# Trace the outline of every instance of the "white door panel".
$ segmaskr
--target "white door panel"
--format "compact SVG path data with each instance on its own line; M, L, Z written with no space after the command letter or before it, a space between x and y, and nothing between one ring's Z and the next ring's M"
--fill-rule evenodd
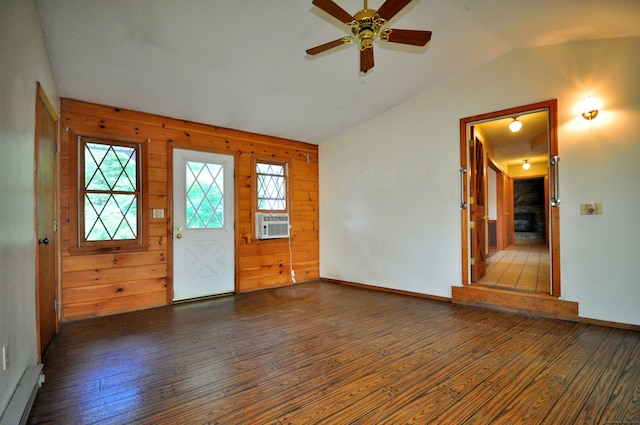
M179 149L173 149L173 202L174 214L173 218L174 230L173 253L173 300L181 300L232 292L234 291L234 187L233 176L234 160L233 156Z

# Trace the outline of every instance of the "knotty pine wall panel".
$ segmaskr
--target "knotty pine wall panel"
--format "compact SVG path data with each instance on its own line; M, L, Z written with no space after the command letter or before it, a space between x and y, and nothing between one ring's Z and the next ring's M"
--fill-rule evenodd
M113 314L164 305L172 301L171 269L172 265L171 160L172 148L193 149L235 156L235 242L236 262L235 269L236 293L291 284L289 241L285 239L260 241L255 239L253 208L253 166L255 158L285 160L289 162L291 245L293 266L298 283L319 278L319 228L318 157L317 145L250 133L69 99L61 99L61 121L63 128L60 153L61 275L61 298L63 320ZM75 178L69 158L69 134L118 140L146 142L147 156L143 171L147 181L144 188L147 192L145 215L148 247L144 251L83 254L69 249L76 245L70 241L70 212L75 194L71 193L71 178ZM152 208L165 209L165 218L152 218Z

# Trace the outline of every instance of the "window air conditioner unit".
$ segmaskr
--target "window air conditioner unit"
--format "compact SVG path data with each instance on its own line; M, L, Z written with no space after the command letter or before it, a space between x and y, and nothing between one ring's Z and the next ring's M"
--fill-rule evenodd
M286 238L290 237L290 233L289 214L283 213L256 213L256 237L259 239L265 239Z

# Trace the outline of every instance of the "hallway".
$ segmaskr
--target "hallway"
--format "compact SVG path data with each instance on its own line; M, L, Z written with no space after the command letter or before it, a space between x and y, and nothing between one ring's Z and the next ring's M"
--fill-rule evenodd
M516 244L495 253L488 257L488 264L486 274L478 283L482 285L517 290L550 293L550 257L547 245Z

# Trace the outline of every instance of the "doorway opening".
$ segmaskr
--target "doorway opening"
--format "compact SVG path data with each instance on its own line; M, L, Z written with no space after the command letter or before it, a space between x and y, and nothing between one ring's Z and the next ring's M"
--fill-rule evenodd
M518 245L545 245L547 241L547 234L545 190L545 177L534 177L532 178L522 178L514 180L513 190L514 194L514 243Z
M557 144L557 101L552 100L461 119L461 182L463 286L482 285L555 296L560 296L559 249L559 220L557 176L558 149ZM519 131L510 130L508 125L517 120L522 124Z
M550 294L550 256L548 242L546 205L548 205L547 194L545 188L546 180L545 176L513 179L513 230L509 236L509 241L498 246L496 229L498 221L495 212L498 201L492 194L492 189L495 185L495 171L489 169L488 181L489 203L489 249L487 259L486 273L476 283L486 286L545 294Z

